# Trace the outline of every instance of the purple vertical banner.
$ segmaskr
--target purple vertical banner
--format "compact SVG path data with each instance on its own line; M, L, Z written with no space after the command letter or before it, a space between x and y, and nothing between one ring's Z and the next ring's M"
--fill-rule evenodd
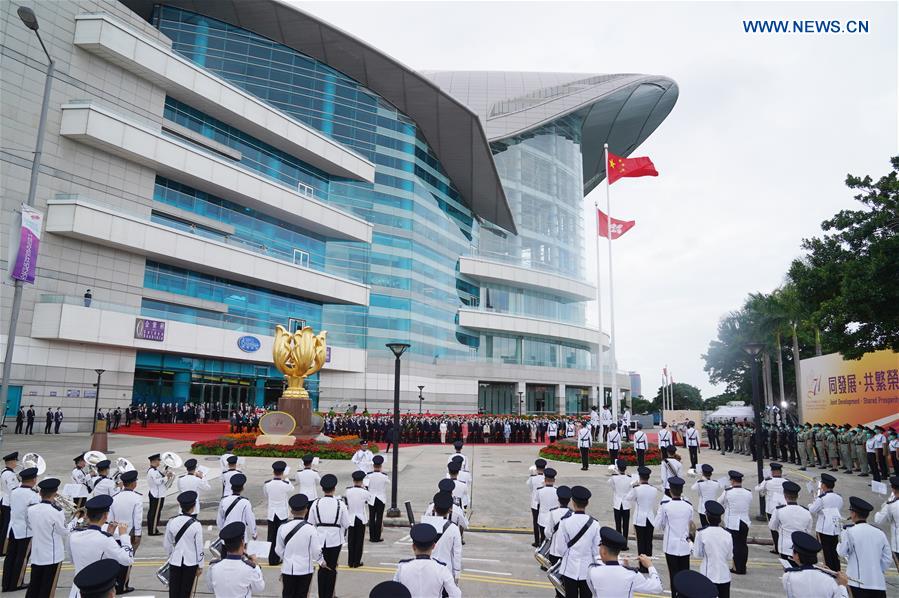
M29 283L34 283L43 217L42 213L23 203L21 210L21 223L18 246L15 250L16 257L12 264L10 276L14 279Z

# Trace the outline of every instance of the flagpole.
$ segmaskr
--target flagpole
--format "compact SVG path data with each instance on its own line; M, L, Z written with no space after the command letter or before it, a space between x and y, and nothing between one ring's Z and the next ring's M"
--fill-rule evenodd
M600 217L599 213L598 200L594 200L596 219L596 286L597 318L599 333L598 363L599 375L598 383L599 391L597 404L601 410L604 405L604 356L603 358L604 347L602 325L601 288L600 235Z
M608 143L604 143L604 148L606 171L606 193L607 207L606 216L608 220L607 230L609 265L609 284L610 304L609 308L610 320L610 360L612 399L612 411L613 421L617 423L618 419L618 411L619 395L617 377L617 359L615 346L616 340L615 330L614 303L612 240L611 226L612 218L610 195L609 162L609 150Z

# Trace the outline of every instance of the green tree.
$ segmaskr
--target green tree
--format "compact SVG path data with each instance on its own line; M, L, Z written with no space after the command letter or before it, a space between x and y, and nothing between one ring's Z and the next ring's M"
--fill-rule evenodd
M703 410L703 403L700 389L692 385L684 383L675 383L673 386L674 410L691 409ZM652 402L653 406L653 410L661 410L661 399L662 387L660 386Z
M703 410L712 411L733 401L741 401L745 404L750 403L749 398L740 396L734 393L724 392L724 393L708 398L703 401Z
M657 410L653 402L645 399L642 395L636 397L632 397L631 401L632 405L632 412L635 414L648 414Z

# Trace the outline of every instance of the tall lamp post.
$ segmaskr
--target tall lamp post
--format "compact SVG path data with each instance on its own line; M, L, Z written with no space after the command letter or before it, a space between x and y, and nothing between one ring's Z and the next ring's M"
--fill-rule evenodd
M424 385L419 385L418 388L420 392L419 393L419 397L418 397L420 402L419 407L419 415L423 414L422 413L422 408L424 399L425 400L423 396L423 391Z
M406 350L411 346L407 343L388 343L387 346L395 356L395 377L394 400L393 427L393 435L394 451L392 463L391 500L391 505L386 514L389 517L400 517L401 513L397 505L398 467L399 463L398 458L400 435L400 385L401 357Z
M744 350L750 357L752 397L754 411L755 427L756 458L757 472L759 483L763 481L764 442L761 431L762 427L762 416L761 399L757 382L758 374L758 357L764 347L764 344L752 342L744 345ZM767 519L765 513L765 497L759 494L759 512L758 521L764 521Z
M523 391L518 391L517 393L519 397L518 406L518 416L521 417L522 413L523 395Z
M55 68L55 64L38 32L39 24L36 15L30 7L20 6L17 10L17 14L24 25L34 32L48 60L46 72L41 111L39 119L35 149L31 168L29 188L26 205L34 206L37 187L37 181L41 163L42 151L48 111L52 80ZM2 371L2 383L0 383L0 416L5 420L9 391L12 363L17 327L23 292L23 281L17 278L14 283L14 290L8 327L6 348ZM3 427L0 427L0 445L2 445L3 433Z
M103 431L99 430L100 426L98 416L100 387L102 374L106 371L103 369L95 369L97 376L97 381L94 386L96 387L93 413L91 450L106 452L108 451L106 428L106 422L104 422Z

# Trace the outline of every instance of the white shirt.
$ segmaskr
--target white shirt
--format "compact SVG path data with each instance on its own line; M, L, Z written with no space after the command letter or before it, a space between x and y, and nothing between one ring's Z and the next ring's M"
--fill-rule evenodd
M607 435L607 448L610 450L620 450L620 444L621 434L616 428L615 430L610 430Z
M115 481L107 476L98 476L92 479L92 485L93 489L90 495L92 497L103 495L115 496L119 491Z
M706 514L705 505L707 501L715 500L722 490L721 485L715 480L704 478L698 480L691 486L691 490L697 491L698 499L697 511L701 514Z
M733 557L733 537L729 532L719 526L710 526L697 531L692 551L694 556L702 558L699 571L714 583L719 584L731 582L729 562Z
M432 557L445 564L452 573L454 580L458 580L462 567L462 552L461 535L458 527L450 521L439 516L427 516L422 518L421 523L429 524L436 529L440 536L432 552Z
M333 496L322 496L311 505L308 517L308 521L316 526L322 538L324 547L328 548L342 545L345 530L353 524L347 509L343 502Z
M210 564L209 570L206 574L207 588L218 598L252 598L252 592L261 592L266 588L261 567L247 564L238 556L228 555L223 560Z
M42 501L29 507L27 511L28 524L32 532L31 554L30 561L32 565L50 565L62 562L65 558L65 552L63 539L69 535L69 531L66 526L65 516L61 509L49 502Z
M204 568L204 553L203 526L192 516L181 514L173 517L167 521L163 542L164 551L169 554L168 563L175 566L197 566ZM177 535L185 525L188 525L188 520L193 522L184 532L176 545L175 540Z
M9 498L11 511L9 528L11 532L15 534L16 539L30 538L33 534L27 516L28 508L41 502L39 494L29 487L21 486L12 490Z
M632 476L618 472L616 472L608 479L608 483L612 490L612 503L613 509L631 509L631 504L626 499L633 486L634 479Z
M531 509L537 509L536 494L537 490L545 486L545 476L541 473L533 474L526 480L526 483L530 493L531 503Z
M7 506L11 505L10 504L9 498L13 489L20 487L20 482L14 470L7 467L0 474L0 504Z
M847 560L846 576L859 580L860 584L850 580L849 586L864 589L886 590L886 584L884 572L893 565L892 557L886 535L878 528L863 522L853 525L847 526L840 535L840 540L837 546L837 554L843 557Z
M867 453L876 453L877 443L876 438L872 436L872 437L867 439L865 445Z
M846 598L848 594L846 588L838 585L833 577L811 566L787 569L782 578L786 598Z
M654 524L655 516L655 509L658 503L659 492L657 488L648 484L641 484L631 489L625 498L628 503L635 506L633 517L633 524L636 526L644 527L648 524Z
M281 570L282 574L293 575L305 575L314 572L314 563L322 564L322 539L314 525L300 519L295 519L281 525L278 530L275 545L275 553L282 558ZM291 537L289 542L285 543L288 534L298 526L302 527Z
M886 438L883 434L878 432L874 436L875 445L875 449L882 449L886 443Z
M86 529L72 532L69 537L70 553L75 575L88 565L98 560L105 559L115 559L121 566L130 566L133 562L133 551L128 534L118 540L114 539L112 535L95 526L90 526ZM73 584L69 596L73 598L80 596L80 590Z
M613 419L612 415L610 410L604 407L601 413L601 422L603 426L607 426L611 424Z
M166 493L166 478L158 468L150 467L147 471L148 493L151 496L155 498L164 498Z
M352 462L357 465L358 469L366 473L370 473L373 469L372 461L374 454L369 450L362 450L360 447L354 454L352 458Z
M461 598L461 591L454 581L450 570L446 565L439 562L426 555L422 555L413 559L407 559L399 562L393 579L406 587L414 598L441 598L444 590L450 598Z
M305 495L311 501L315 500L318 496L317 492L321 478L318 472L310 467L299 471L295 475L298 488L298 493Z
M267 500L267 521L274 521L276 516L283 521L288 519L289 510L287 501L294 492L293 484L289 480L281 478L274 478L265 482L263 486L263 493Z
M663 488L670 489L669 478L672 477L680 477L683 467L679 460L671 458L663 458L661 464L660 475L663 482Z
M573 512L567 507L563 507L559 506L549 511L549 516L547 523L544 527L544 531L546 538L550 540L550 553L554 556L560 556L563 551L564 547L560 547L558 541L557 527L562 519L571 514Z
M256 522L250 501L246 498L239 495L232 495L221 499L217 516L217 526L220 532L227 525L233 522L242 521L245 525L245 541L249 542L257 537Z
M694 428L687 428L685 432L686 443L687 447L699 447L699 436L697 430Z
M671 442L671 433L669 429L665 428L660 430L658 434L658 443L659 447L666 447L670 446Z
M723 518L723 524L726 529L738 531L740 527L740 521L750 527L750 521L749 512L752 500L752 492L743 487L731 487L726 489L719 497L717 501L726 509Z
M230 453L225 453L220 456L220 469L223 474L229 470L229 465L227 461L228 457L233 455Z
M648 447L648 440L646 435L643 430L637 430L635 433L633 442L635 450L646 450Z
M535 495L537 504L538 514L537 522L541 527L545 526L549 518L549 513L551 509L559 506L557 491L556 487L552 486L545 486L537 491Z
M600 422L600 420L599 415L595 409L590 410L590 420L591 426L597 426Z
M661 501L659 509L656 517L655 526L664 530L663 542L662 546L665 553L677 556L689 555L691 551L690 543L688 538L690 526L693 516L693 508L691 503L683 499L666 499Z
M223 485L222 498L233 495L233 491L230 482L231 477L238 473L243 473L238 470L234 469L235 470L228 470L223 473L221 477L222 485Z
M355 525L355 520L358 519L364 524L368 524L368 510L367 506L371 503L371 494L363 487L357 487L354 486L346 488L345 497L351 523Z
M460 452L456 452L449 456L447 460L448 465L455 457L462 456L461 471L468 471L468 465L467 458L464 454Z
M771 515L775 508L786 503L783 493L783 483L788 480L782 477L773 477L762 481L755 489L761 496L767 496L766 505L766 512ZM786 553L791 555L793 553Z
M550 437L554 437L557 436L558 426L558 425L555 421L551 421L548 425L547 432Z
M578 448L590 448L592 444L592 438L590 428L585 426L578 431Z
M184 474L177 478L176 486L179 494L188 491L196 491L198 496L194 512L199 514L201 506L199 497L202 491L211 489L209 482L205 477L201 478L195 475L189 474Z
M460 479L453 479L454 483L454 487L452 493L453 498L458 500L458 501L463 508L467 508L469 505L469 497L468 484Z
M625 426L628 428L631 420L631 415L630 411L626 409L623 414L622 416L622 420Z
M461 506L453 504L450 514L450 520L462 530L468 529L469 523ZM434 507L433 503L429 503L424 514L426 516L431 516L435 515Z
M559 545L563 553L559 573L572 579L581 580L587 579L588 571L590 564L595 563L598 555L598 547L600 543L600 524L584 513L572 513L572 515L562 520L559 527L558 534ZM568 549L568 544L580 531L589 520L590 525L585 533Z
M655 567L650 567L647 576L622 566L616 561L591 565L586 582L594 598L631 598L636 592L656 594L662 592L662 582Z
M815 531L822 534L835 536L839 534L842 526L842 521L841 510L843 506L843 500L840 495L832 491L827 491L818 496L809 506L809 512L817 517L816 522Z
M813 523L811 513L803 506L796 504L779 505L772 514L768 525L769 529L778 531L778 552L784 555L791 556L793 552L792 533L798 531L813 533Z
M879 511L875 516L875 524L880 525L886 523L890 529L891 549L894 552L899 552L899 498L894 497L888 501L885 502Z
M390 477L381 471L375 471L367 475L364 481L365 486L369 491L371 499L369 504L374 505L375 499L379 500L382 504L386 504L387 500L386 495L386 490L390 483Z
M132 534L135 536L142 536L143 495L133 490L124 489L113 497L113 503L110 509L109 520L127 524L126 535Z
M72 470L70 475L72 484L78 485L79 487L78 491L71 498L76 498L86 497L89 495L91 486L91 478L83 469L75 467Z

